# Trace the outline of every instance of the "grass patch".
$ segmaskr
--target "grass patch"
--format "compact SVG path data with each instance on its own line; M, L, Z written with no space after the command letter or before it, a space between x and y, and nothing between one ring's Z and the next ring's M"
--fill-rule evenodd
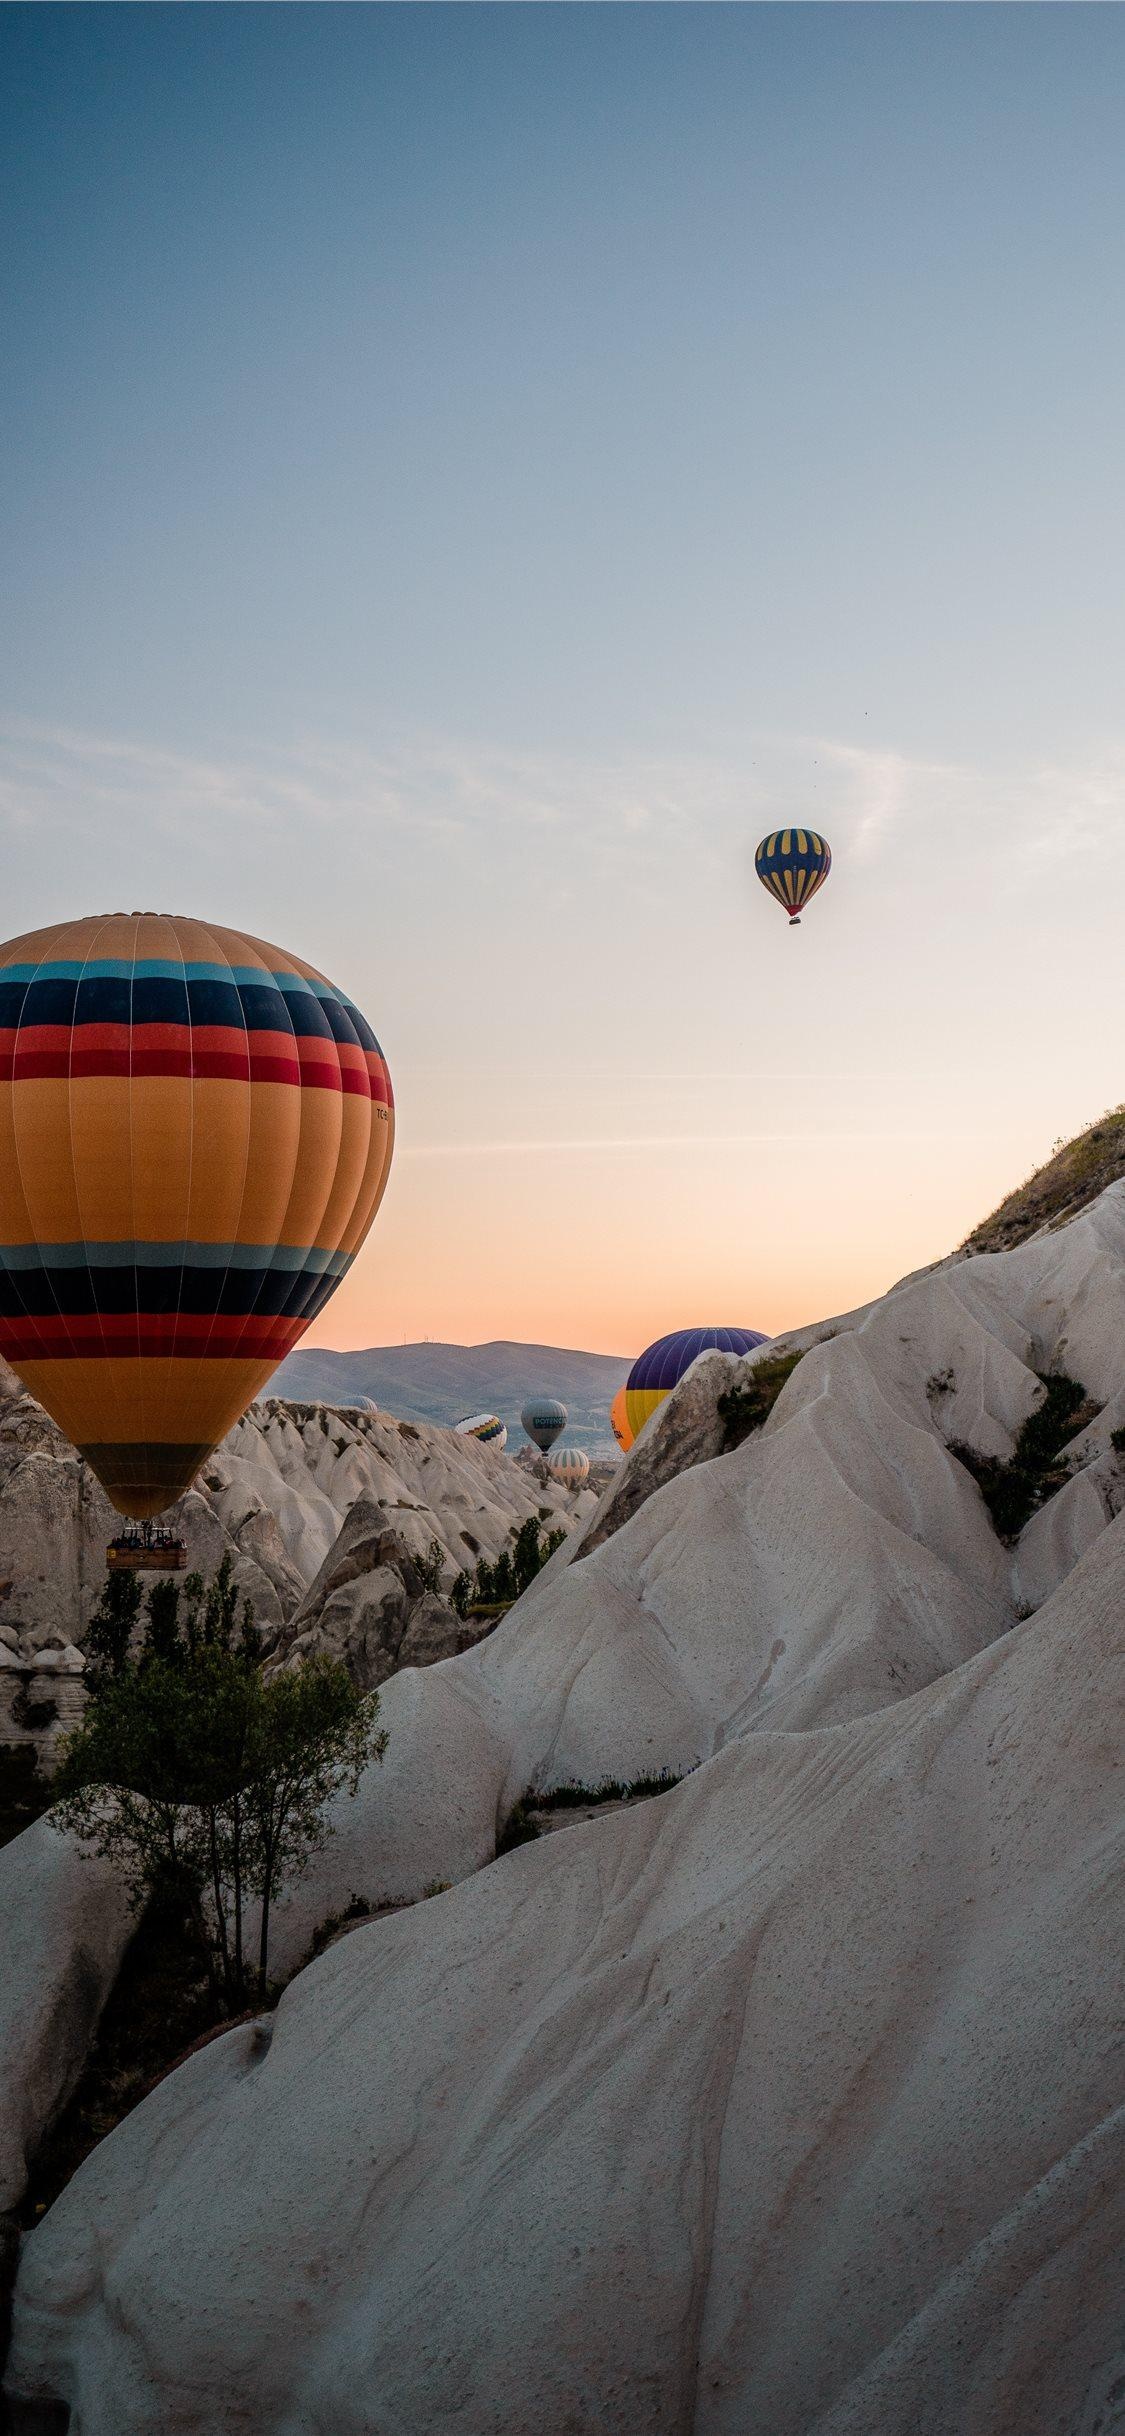
M1070 1463L1059 1459L1065 1442L1096 1417L1099 1407L1089 1399L1083 1385L1063 1373L1040 1374L1045 1397L1020 1428L1009 1460L981 1454L963 1442L950 1442L949 1451L975 1479L998 1537L1009 1545L1016 1541L1033 1514L1066 1484L1072 1475Z
M682 1776L666 1769L653 1773L645 1773L631 1780L603 1780L594 1786L572 1782L558 1786L545 1793L525 1797L537 1810L550 1810L571 1807L583 1807L631 1799L650 1798L667 1791L683 1781Z
M642 1773L631 1780L604 1779L595 1784L567 1783L540 1794L529 1789L520 1797L505 1821L497 1841L497 1857L539 1837L544 1831L539 1814L568 1808L583 1809L597 1805L652 1798L669 1790L684 1780L682 1776L668 1770Z
M371 1916L372 1908L370 1901L353 1892L347 1905L338 1913L327 1915L315 1931L310 1948L309 1960L317 1958L326 1950L340 1930Z
M520 1797L509 1813L498 1835L496 1845L496 1857L500 1857L522 1845L538 1839L541 1831L538 1823L530 1813L529 1796Z
M1022 1242L1045 1227L1057 1227L1089 1205L1107 1186L1125 1174L1125 1103L1106 1111L1100 1119L1068 1143L1056 1143L1051 1159L1014 1192L967 1238L962 1250L975 1253L1004 1250Z
M774 1406L785 1384L803 1357L802 1351L774 1356L756 1363L745 1384L730 1389L719 1398L717 1408L724 1425L723 1453L732 1451L763 1426Z

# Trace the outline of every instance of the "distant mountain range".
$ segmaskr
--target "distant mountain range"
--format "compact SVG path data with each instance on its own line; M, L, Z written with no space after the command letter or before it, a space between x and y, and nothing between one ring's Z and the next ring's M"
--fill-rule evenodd
M559 1397L569 1410L566 1440L593 1453L615 1451L608 1415L612 1398L627 1376L632 1356L607 1356L577 1350L500 1341L468 1346L426 1340L420 1343L343 1351L312 1349L294 1351L280 1366L271 1391L292 1399L347 1404L365 1397L396 1417L447 1425L476 1410L492 1410L508 1423L514 1453L524 1441L518 1424L521 1407L533 1394Z

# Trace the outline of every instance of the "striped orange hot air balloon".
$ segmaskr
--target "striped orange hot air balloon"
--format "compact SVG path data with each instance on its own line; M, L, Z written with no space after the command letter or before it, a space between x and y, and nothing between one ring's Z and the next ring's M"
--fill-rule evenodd
M633 1443L634 1433L629 1421L627 1409L627 1389L624 1385L617 1391L610 1408L609 1419L614 1438L621 1449L627 1452Z
M0 946L0 1351L94 1469L121 1513L148 1519L177 1497L321 1309L363 1242L384 1191L393 1144L393 1103L387 1067L371 1030L348 997L301 959L232 930L150 913L91 917L33 933Z

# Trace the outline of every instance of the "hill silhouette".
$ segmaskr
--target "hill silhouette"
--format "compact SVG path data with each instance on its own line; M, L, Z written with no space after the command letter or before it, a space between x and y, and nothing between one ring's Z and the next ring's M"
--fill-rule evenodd
M471 1346L425 1340L412 1344L337 1351L317 1348L297 1350L281 1365L271 1392L293 1399L345 1404L365 1397L399 1418L447 1425L475 1409L495 1410L520 1444L519 1410L532 1394L559 1396L569 1410L567 1441L593 1452L616 1452L608 1417L611 1399L625 1380L632 1358L502 1340Z

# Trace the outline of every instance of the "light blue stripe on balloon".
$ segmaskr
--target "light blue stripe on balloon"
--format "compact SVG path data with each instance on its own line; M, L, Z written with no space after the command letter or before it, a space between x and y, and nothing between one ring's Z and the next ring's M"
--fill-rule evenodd
M225 982L238 985L263 986L269 981L284 989L348 1002L334 985L285 970L272 970L260 967L231 967L224 963L182 962L174 959L97 959L89 961L63 960L0 967L0 983L29 983L35 980L162 978Z
M220 1269L258 1269L341 1275L349 1264L349 1254L312 1247L224 1244L186 1240L169 1242L124 1240L104 1242L0 1246L0 1271L35 1271L43 1268L160 1267L186 1266Z

